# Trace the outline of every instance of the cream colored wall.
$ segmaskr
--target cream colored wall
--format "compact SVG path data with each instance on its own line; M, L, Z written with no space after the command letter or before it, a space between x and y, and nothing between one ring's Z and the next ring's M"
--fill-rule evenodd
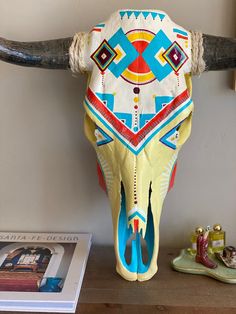
M83 114L82 101L85 90L85 77L74 79L69 72L22 68L0 62L0 231L86 231L93 232L95 243L112 243L112 229L110 211L106 196L98 186L96 174L95 153L83 135ZM180 155L175 189L168 195L163 211L161 223L161 245L180 246L187 242L188 233L198 224L222 223L227 232L228 243L236 245L236 140L236 95L230 88L231 76L228 72L203 74L201 78L194 78L194 91L195 111L193 123L192 137L183 149ZM20 0L0 0L0 36L21 41L39 40L70 36L77 31L88 30L96 23L104 20L114 11L120 8L133 8L137 9L152 8L164 10L178 23L186 28L224 36L233 36L235 31L236 5L235 0L180 0L176 1L156 0L137 1L77 0Z

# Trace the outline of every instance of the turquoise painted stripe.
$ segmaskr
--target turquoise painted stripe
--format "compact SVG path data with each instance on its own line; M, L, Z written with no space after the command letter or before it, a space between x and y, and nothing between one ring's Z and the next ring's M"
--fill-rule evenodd
M115 132L113 128L104 120L98 114L94 109L88 102L85 98L85 103L88 108L100 121L100 122L104 124L108 130L114 134L124 145L125 146L129 148L135 155L138 155L142 150L157 133L161 131L161 129L162 129L173 120L183 111L190 105L192 104L192 99L182 107L162 125L158 128L155 131L144 143L138 150L135 150L131 147L121 138L117 132Z
M177 33L179 33L185 36L188 36L188 33L182 30L175 28L172 30Z
M97 24L96 27L105 27L105 24Z
M142 220L144 221L142 222L146 222L146 219L138 212L133 213L131 216L129 216L128 220L130 221L131 220L136 216L137 216Z

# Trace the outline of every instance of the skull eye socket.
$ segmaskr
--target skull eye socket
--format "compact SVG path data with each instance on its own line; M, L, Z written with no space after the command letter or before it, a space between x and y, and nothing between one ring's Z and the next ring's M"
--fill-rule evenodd
M97 143L96 142L96 137L94 133L96 128L96 125L92 119L86 114L84 124L84 128L85 134L88 140L93 144Z
M85 117L85 122L84 126L85 134L88 140L94 145L98 146L102 146L109 143L113 141L113 138L104 131L103 129L96 125L96 124L87 114Z
M177 128L177 130L179 134L178 138L178 142L177 146L182 146L186 141L190 135L191 131L192 121L192 111L188 116Z
M164 136L162 136L160 140L162 143L163 144L174 150L181 146L185 143L191 132L191 127L192 115L192 111L185 119L173 128L167 132Z
M181 126L181 124L177 126L176 130L179 131L179 130Z
M101 128L97 126L96 127L94 133L94 134L96 138L96 142L97 146L102 146L109 143L113 141L113 139Z

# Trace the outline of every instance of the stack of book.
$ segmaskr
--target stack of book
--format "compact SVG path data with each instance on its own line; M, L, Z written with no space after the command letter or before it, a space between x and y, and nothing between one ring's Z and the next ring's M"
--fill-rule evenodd
M91 243L91 234L63 233L12 233L0 232L0 310L11 311L63 312L73 313L76 309Z

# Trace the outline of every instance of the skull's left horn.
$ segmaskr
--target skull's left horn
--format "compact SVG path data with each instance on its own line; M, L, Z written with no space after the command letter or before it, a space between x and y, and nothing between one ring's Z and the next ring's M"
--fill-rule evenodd
M69 69L69 48L72 42L73 38L67 38L51 40L46 41L30 42L20 42L8 40L0 37L0 60L10 63L19 65L23 66L44 68L47 69Z
M46 41L30 42L18 42L0 38L0 60L11 63L24 66L45 68L48 69L67 69L70 67L69 58L69 49L73 41L72 37L67 38ZM204 71L236 69L236 39L214 36L193 32L192 33L192 50L194 62L192 66L192 74L199 74Z

